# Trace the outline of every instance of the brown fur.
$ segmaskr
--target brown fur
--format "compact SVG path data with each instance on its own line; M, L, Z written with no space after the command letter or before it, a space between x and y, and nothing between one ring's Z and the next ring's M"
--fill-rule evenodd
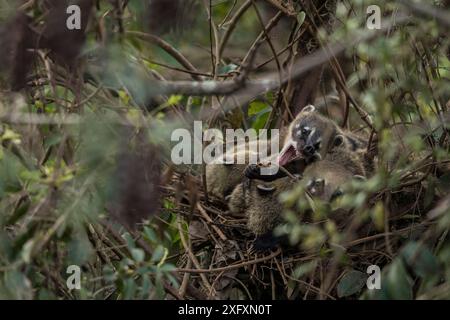
M228 203L231 211L236 214L244 214L248 217L247 225L248 229L252 231L255 235L261 235L270 231L281 222L281 214L284 206L279 202L278 198L282 192L289 190L296 184L295 180L289 177L285 177L271 182L266 182L253 180L249 187L244 190L244 184L239 184L235 189L231 195Z
M355 175L349 168L342 165L337 162L326 159L325 160L316 162L307 167L305 170L303 178L307 190L311 196L325 202L330 202L342 192L341 186L350 181ZM353 171L359 171L358 169Z
M290 177L281 178L271 182L264 182L257 180L253 180L248 189L244 189L244 184L239 184L234 190L229 198L229 207L231 212L235 214L245 214L248 218L247 227L256 235L261 235L270 231L281 222L283 206L279 201L279 195L283 192L290 190L298 183L304 185L305 189L310 193L312 197L325 202L329 202L333 201L335 197L341 195L341 186L350 181L355 176L364 176L365 172L364 168L359 158L352 153L336 147L328 154L324 160L314 162L307 167L303 174L303 178L298 182Z
M257 150L258 143L256 140L251 142L233 146L232 152L227 153L223 158L213 163L206 165L206 180L208 192L215 196L223 199L229 195L230 195L234 188L243 180L244 176L243 172L253 158L258 160L256 161L269 162L275 159L269 158L265 159L261 159L258 153L253 152L253 150ZM245 161L242 165L236 163L239 157L244 157ZM268 144L268 148L270 148L270 141L262 140L259 145L266 143ZM230 164L223 163L225 159Z
M333 121L325 117L316 111L315 107L310 105L304 108L297 116L291 124L288 130L288 134L284 142L283 147L282 154L292 146L298 156L306 158L308 163L325 158L329 152L334 152L337 137L341 137L339 147L342 151L344 149L349 152L354 152L356 157L360 157L362 163L367 143L367 139L357 134L342 129ZM314 155L308 154L304 150L307 145L313 146L315 151Z

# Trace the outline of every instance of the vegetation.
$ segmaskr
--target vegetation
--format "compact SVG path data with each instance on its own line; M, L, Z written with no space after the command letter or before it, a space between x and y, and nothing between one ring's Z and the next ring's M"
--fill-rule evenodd
M340 1L290 0L161 0L149 2L138 0L43 0L0 1L0 299L250 299L450 299L450 113L449 1L430 1L425 4L410 1L344 0ZM285 223L275 231L288 236L291 247L262 253L252 250L253 235L246 229L246 218L229 215L226 203L206 193L203 165L175 165L170 161L171 134L175 128L192 128L193 120L202 120L205 128L283 128L309 102L344 128L370 136L367 153L376 159L375 171L367 180L350 183L337 204L312 203L300 186L282 195ZM68 30L66 7L76 3L81 9L81 30ZM367 29L367 6L378 5L381 10L381 30ZM381 290L368 290L366 284L369 265L381 267ZM72 264L81 267L81 289L70 289L67 284ZM347 211L344 222L328 218L335 205ZM307 224L305 212L313 212Z

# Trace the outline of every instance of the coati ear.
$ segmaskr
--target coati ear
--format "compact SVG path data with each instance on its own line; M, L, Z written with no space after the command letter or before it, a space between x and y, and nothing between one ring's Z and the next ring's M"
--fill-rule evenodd
M338 147L342 145L343 145L345 137L341 134L339 134L334 138L333 145L334 147Z
M361 175L355 175L354 174L353 179L363 182L361 181L365 181L367 180L366 177L365 177Z
M308 113L315 112L316 110L316 108L312 105L308 105L304 107L301 111L301 113Z
M276 189L276 188L272 186L262 185L264 184L259 184L255 187L257 187L257 190L260 195L265 195L273 193Z

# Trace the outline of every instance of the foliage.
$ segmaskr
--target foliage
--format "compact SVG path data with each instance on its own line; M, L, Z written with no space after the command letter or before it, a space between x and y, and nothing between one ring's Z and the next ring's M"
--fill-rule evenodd
M83 30L71 33L60 24L66 22L53 7L66 1L17 1L17 8L4 0L0 0L0 273L0 299L91 299L240 298L450 299L450 247L448 231L450 226L450 115L450 71L448 30L438 20L418 17L414 11L408 21L376 34L372 39L354 44L352 40L370 33L365 26L367 5L378 4L382 9L384 22L391 22L409 10L393 1L338 0L333 31L319 23L317 13L295 1L286 1L296 13L290 18L285 11L267 42L261 29L279 11L266 1L256 1L258 10L250 4L244 14L232 22L243 1L202 1L170 1L179 15L168 17L138 0L122 1L74 1L83 8ZM322 48L343 42L346 51L337 63L345 76L339 80L333 65L327 62L316 97L325 99L320 111L354 131L361 131L370 136L377 151L376 170L366 181L354 181L343 187L346 195L331 204L312 202L300 186L282 195L285 222L276 233L288 236L292 249L282 258L277 251L261 255L249 250L252 239L243 219L227 216L226 204L204 194L201 167L170 165L171 131L182 126L191 129L193 119L203 119L211 128L277 128L287 124L298 106L294 105L297 79L291 79L279 89L259 92L248 98L241 94L250 88L242 86L232 94L195 94L164 89L179 80L198 88L193 82L209 80L224 82L249 71L248 79L262 79L275 70L287 76L301 58L299 46L317 21L317 41ZM382 267L381 290L365 289L370 264ZM66 284L70 264L82 267L81 290L69 290ZM248 71L240 64L246 55L252 61L252 47L258 52ZM344 221L332 218L336 208L345 209ZM434 2L444 12L449 13L446 3ZM309 224L304 221L307 210L313 211ZM167 23L146 22L149 16ZM195 273L199 269L213 269L210 273ZM261 32L263 42L254 41ZM342 110L349 107L348 119Z

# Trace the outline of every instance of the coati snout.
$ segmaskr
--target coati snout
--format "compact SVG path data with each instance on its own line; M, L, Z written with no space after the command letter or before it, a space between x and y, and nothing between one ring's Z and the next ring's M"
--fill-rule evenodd
M304 172L305 187L308 193L315 199L319 199L324 202L328 203L332 202L344 194L342 185L353 179L365 179L363 176L354 174L350 171L341 166L334 166L332 163L325 160L317 163L321 165L319 166L312 165ZM331 169L336 170L333 172L324 172L323 169Z

